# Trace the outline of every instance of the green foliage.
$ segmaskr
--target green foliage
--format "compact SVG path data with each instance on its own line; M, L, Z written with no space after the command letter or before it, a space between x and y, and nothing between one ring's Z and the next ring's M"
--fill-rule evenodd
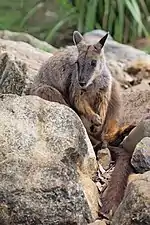
M149 36L150 30L150 22L148 21L150 17L150 0L81 0L75 0L74 3L76 5L71 7L75 9L70 16L67 16L67 20L71 20L74 25L74 18L76 21L75 25L77 29L82 33L98 28L105 29L103 30L108 30L111 34L116 40L124 43L128 42L132 42L138 37ZM58 1L64 5L69 5L69 1L67 0ZM66 18L64 16L63 20L65 22ZM63 21L62 25L64 25ZM55 35L53 32L53 36Z
M0 29L6 29L10 30L17 31L21 30L21 21L24 21L24 16L25 18L28 13L29 9L34 8L34 5L39 1L37 0L32 1L18 0L12 0L14 1L6 0L1 0L0 3Z
M64 38L63 36L67 37L73 33L71 32L75 29L79 30L82 33L96 29L103 29L109 31L115 40L125 43L134 42L135 39L146 36L149 36L150 32L150 0L73 0L74 5L68 0L0 0L0 29L6 29L19 32L22 31L30 33L36 37L46 41L52 44L58 42L58 36L60 40ZM45 15L50 14L50 17ZM56 15L52 15L55 13L56 11Z

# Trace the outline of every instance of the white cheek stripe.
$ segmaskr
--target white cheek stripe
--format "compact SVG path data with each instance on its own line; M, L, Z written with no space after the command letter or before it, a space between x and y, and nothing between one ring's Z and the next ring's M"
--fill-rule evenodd
M88 86L92 84L95 79L101 74L103 68L100 69L102 70L99 70L100 66L98 62L96 66L96 67L91 77L85 87L87 88Z
M94 72L92 75L92 76L88 82L85 87L87 88L88 86L92 84L95 79L95 78L99 76L99 74Z

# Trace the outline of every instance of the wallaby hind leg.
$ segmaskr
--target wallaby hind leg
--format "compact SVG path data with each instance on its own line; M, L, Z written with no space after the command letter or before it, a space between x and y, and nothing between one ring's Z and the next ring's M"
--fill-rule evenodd
M31 90L30 93L31 95L35 95L40 97L46 100L53 102L57 102L61 104L67 105L68 107L68 105L64 99L61 93L56 89L48 85L43 85L39 87Z

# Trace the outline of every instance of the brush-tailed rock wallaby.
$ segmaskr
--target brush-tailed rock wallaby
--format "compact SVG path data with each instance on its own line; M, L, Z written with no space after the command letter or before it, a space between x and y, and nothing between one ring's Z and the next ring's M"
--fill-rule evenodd
M42 65L36 77L30 90L30 95L36 95L46 100L60 103L68 106L77 112L84 124L91 139L93 145L97 143L103 135L105 133L109 130L111 126L115 127L111 121L115 121L119 115L121 104L119 88L117 83L113 77L112 77L107 65L104 54L104 47L108 34L108 33L101 38L98 43L91 45L85 42L83 36L78 31L74 31L73 36L74 45L59 50ZM103 199L104 205L102 209L105 214L112 209L117 208L122 198L127 181L127 178L129 173L126 169L129 164L129 160L128 153L117 152L116 168L112 175L112 179L110 182L110 192ZM118 161L118 155L120 156ZM118 193L117 196L116 189Z
M84 41L83 37L78 31L74 31L73 36L74 46L69 46L64 49L60 50L51 57L42 66L39 71L39 72L34 81L33 86L31 89L30 94L37 95L42 98L47 100L61 103L67 105L75 110L82 120L85 126L93 144L96 144L96 139L99 139L102 131L106 129L109 121L118 117L120 108L120 96L117 83L112 76L107 66L103 50L105 42L108 36L108 32L104 37L102 37L98 43L94 45L90 45Z

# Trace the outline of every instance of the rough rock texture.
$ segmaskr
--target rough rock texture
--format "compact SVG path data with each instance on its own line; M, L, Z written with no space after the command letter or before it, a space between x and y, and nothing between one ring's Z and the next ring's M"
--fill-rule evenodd
M87 32L84 34L84 38L87 40L91 40L91 38L92 38L93 43L95 38L96 43L98 39L99 41L99 38L103 37L107 32L103 30L95 29L97 30L94 30ZM109 32L108 39L109 40L113 40L112 36L111 36Z
M102 149L98 151L98 156L99 162L106 171L109 167L111 162L111 157L110 152L108 148L104 148L106 149Z
M36 75L39 68L44 61L48 59L48 57L52 56L52 54L35 48L31 46L32 45L20 41L18 42L7 40L0 39L0 55L6 53L7 53L8 57L9 58L16 62L21 61L21 63L26 64L27 71L25 74L26 79L26 83L28 83L32 82L35 75ZM9 70L14 70L12 69L11 69L11 65ZM0 69L0 74L2 73ZM3 57L2 55L1 57ZM6 60L7 62L7 59Z
M141 121L142 119L143 118L149 115L150 115L150 87L139 85L139 87L136 87L125 90L122 93L122 105L123 105L121 121L123 123L133 123L133 122L137 123Z
M12 56L6 52L4 52L0 54L0 92L5 94L5 93L9 94L9 93L21 95L23 93L26 83L26 75L27 71L26 64L16 59Z
M139 122L136 126L136 127L133 128L132 131L130 131L129 135L125 137L122 143L122 146L126 151L131 153L132 155L134 151L136 147L136 146L142 139L146 137L150 137L150 115L148 116L147 116Z
M27 33L21 32L12 32L8 30L0 30L0 38L6 40L10 40L18 42L24 42L29 44L36 48L38 48L45 51L50 52L55 52L56 50L56 48L55 48L46 42L45 41L41 41L38 39Z
M24 96L20 97L15 95L1 95L0 98L0 185L0 224L26 225L33 224L39 225L72 224L84 225L88 223L93 222L93 218L97 216L95 211L92 215L89 207L93 207L93 203L99 205L95 202L90 202L86 190L93 186L91 178L97 169L97 165L94 152L90 142L79 118L72 110L65 106L55 103L48 102L35 96ZM93 188L91 188L91 196L96 194L96 189L92 195ZM91 182L86 183L87 177Z
M133 181L128 185L124 198L122 202L118 208L114 216L111 224L114 225L149 225L150 223L150 171L147 172L139 176Z
M117 61L125 63L125 62L129 62L133 60L138 58L142 59L144 58L148 60L150 57L144 52L140 50L136 49L131 46L128 46L124 44L119 43L113 40L110 39L112 38L109 38L105 46L106 50L105 50L107 57L112 58L112 60L114 56L114 60ZM102 36L102 33L99 34L94 32L91 32L91 36L88 32L88 36L86 32L84 35L84 39L85 37L86 41L92 44L93 44L99 41L99 40Z
M149 170L150 170L150 137L146 137L142 139L137 145L134 151L131 161L132 166L133 166L136 171L136 172L141 173L143 173Z

